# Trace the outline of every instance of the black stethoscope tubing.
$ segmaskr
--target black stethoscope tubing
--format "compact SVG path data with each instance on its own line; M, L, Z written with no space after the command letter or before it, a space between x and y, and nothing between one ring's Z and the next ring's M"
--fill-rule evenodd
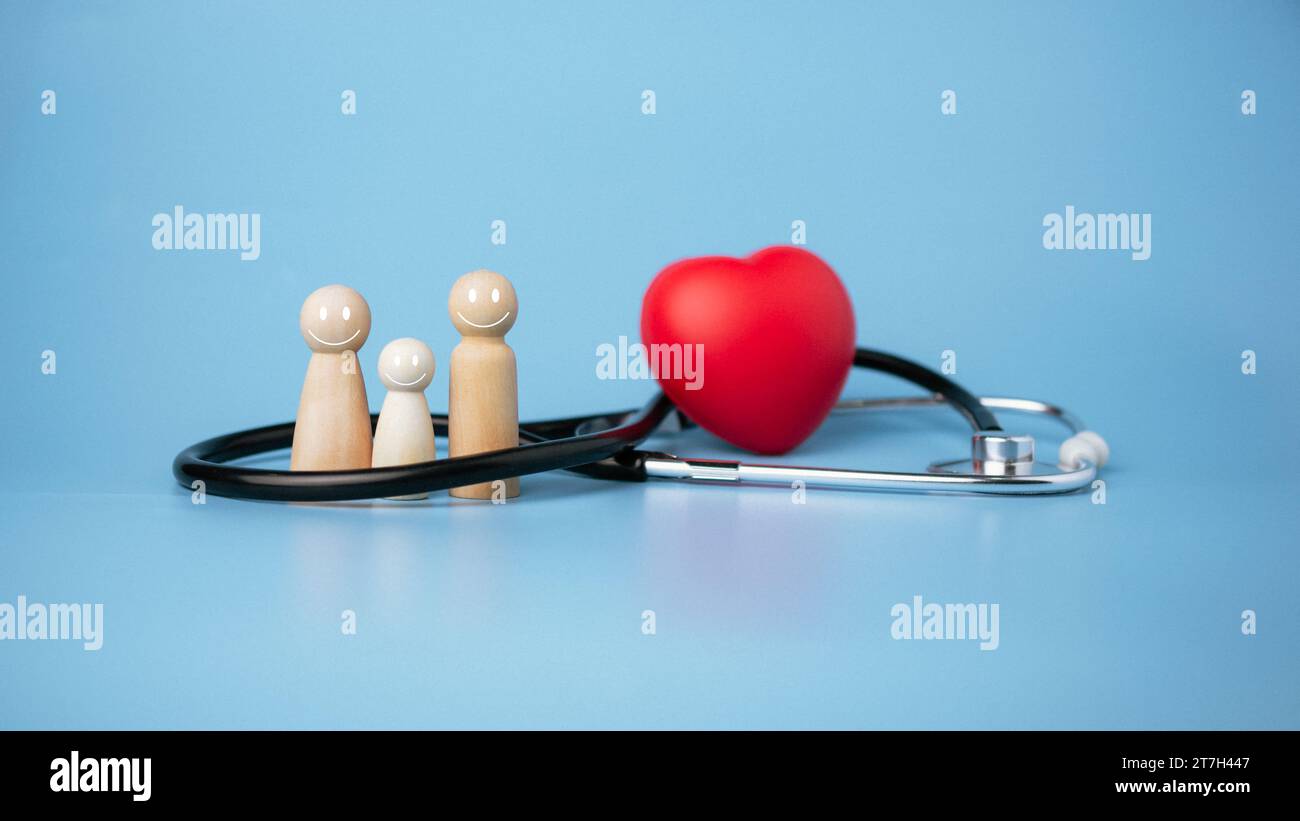
M288 502L325 502L413 495L564 468L596 478L627 481L646 481L643 462L648 454L635 449L677 408L659 392L644 408L634 411L520 423L521 446L471 455L400 466L336 471L295 471L266 469L228 464L233 460L289 448L292 444L294 422L235 432L199 442L181 451L172 462L173 475L182 486L225 497ZM975 431L1001 431L995 416L978 399L947 377L909 360L871 349L856 348L854 365L895 375L941 396L959 411ZM436 435L447 436L447 416L431 415ZM378 416L371 414L372 429Z

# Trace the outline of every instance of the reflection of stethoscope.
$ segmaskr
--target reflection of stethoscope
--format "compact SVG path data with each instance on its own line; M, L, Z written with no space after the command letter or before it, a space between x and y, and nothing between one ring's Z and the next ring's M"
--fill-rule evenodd
M339 471L295 471L262 469L228 464L233 460L291 447L294 422L233 433L197 443L176 455L172 473L182 485L216 495L259 500L321 502L412 495L564 468L596 478L632 481L654 478L709 482L793 485L870 490L952 493L1045 494L1070 492L1090 486L1110 452L1104 440L1063 409L1031 399L977 398L943 375L910 361L881 352L857 348L853 365L898 376L930 392L928 396L842 402L836 407L875 410L929 406L946 402L960 412L973 429L971 458L931 464L927 472L914 473L748 464L733 461L692 459L636 449L639 444L668 423L691 424L662 393L639 411L521 423L519 447L410 465ZM1062 443L1056 465L1036 461L1033 438L1003 433L994 409L1048 415L1065 425L1073 434ZM436 434L447 436L447 417L432 416Z

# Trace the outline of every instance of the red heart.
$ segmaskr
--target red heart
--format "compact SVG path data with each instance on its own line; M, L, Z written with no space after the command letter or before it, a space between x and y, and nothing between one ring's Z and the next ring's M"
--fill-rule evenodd
M745 259L717 256L680 260L660 271L644 296L641 323L642 340L664 392L696 423L737 447L763 454L782 454L804 441L819 426L836 403L851 367L855 351L855 323L848 293L834 271L816 255L792 246L767 247ZM696 390L688 368L668 372L665 344L701 353L703 367L695 376Z

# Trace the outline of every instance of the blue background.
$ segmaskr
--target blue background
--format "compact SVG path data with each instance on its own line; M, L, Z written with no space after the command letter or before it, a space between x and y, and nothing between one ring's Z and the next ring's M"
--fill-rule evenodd
M0 601L103 602L106 643L97 653L70 642L0 642L0 727L816 727L1175 728L1300 727L1300 605L1297 601L1297 193L1300 116L1300 9L1293 3L686 4L15 4L0 13L0 223L4 227L0 507ZM944 348L958 352L958 378L978 393L1052 399L1078 412L1112 444L1105 506L1084 495L1034 499L897 496L812 490L801 507L783 489L612 485L560 473L526 479L522 498L503 507L450 501L290 506L213 498L196 507L168 473L177 449L213 434L292 418L308 355L296 326L301 299L318 285L343 280L366 294L375 322L362 356L374 409L383 399L372 361L389 338L421 336L444 364L457 337L446 317L446 290L460 273L486 265L512 277L522 304L514 331L525 420L641 405L650 386L595 378L596 345L638 335L640 296L655 272L675 258L788 243L795 218L853 293L860 341L936 365ZM909 416L834 416L790 461L909 470L967 449L961 421L930 410ZM262 258L243 263L235 252L153 250L151 217L174 207L262 214ZM892 641L889 609L912 599L1000 604L1000 649L984 653L971 641ZM1069 205L1088 212L1151 212L1153 254L1043 250L1041 219ZM854 375L847 395L910 392L886 378ZM697 456L734 453L703 433L668 446ZM428 397L445 408L446 370L439 370ZM508 244L490 244L491 220L508 221ZM942 90L958 92L958 115L940 115ZM341 90L357 90L357 115L340 114ZM1241 634L1242 610L1258 611L1258 635ZM57 91L57 115L41 116L42 89ZM1242 116L1240 93L1257 91L1258 115ZM342 610L357 612L357 636L340 634ZM1241 374L1242 350L1258 352L1258 374ZM657 635L641 635L642 610L657 611ZM657 92L657 114L641 114L641 90ZM57 351L57 375L40 373L44 349ZM1029 424L1049 456L1060 438Z

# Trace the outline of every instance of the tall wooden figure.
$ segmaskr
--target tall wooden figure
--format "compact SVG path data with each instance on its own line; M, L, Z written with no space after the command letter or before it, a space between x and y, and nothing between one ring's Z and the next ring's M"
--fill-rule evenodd
M402 338L390 342L381 352L377 363L381 381L388 389L375 430L372 461L372 467L384 467L434 461L437 457L435 433L424 392L432 380L435 370L434 354L424 342L413 338ZM428 498L426 493L391 498L407 500Z
M371 314L367 303L357 291L342 285L329 285L316 290L305 300L300 313L300 330L312 353L303 387L294 430L290 469L303 471L371 468L372 439L368 405L362 371L357 362L357 352L367 339L371 325Z
M453 286L449 299L449 316L463 339L452 352L449 373L449 453L453 457L518 446L518 408L516 359L513 351L503 339L517 319L517 298L512 285L503 275L487 270L477 270L462 276ZM493 499L493 482L453 488L449 494L458 498ZM519 496L519 478L504 480L504 498Z

